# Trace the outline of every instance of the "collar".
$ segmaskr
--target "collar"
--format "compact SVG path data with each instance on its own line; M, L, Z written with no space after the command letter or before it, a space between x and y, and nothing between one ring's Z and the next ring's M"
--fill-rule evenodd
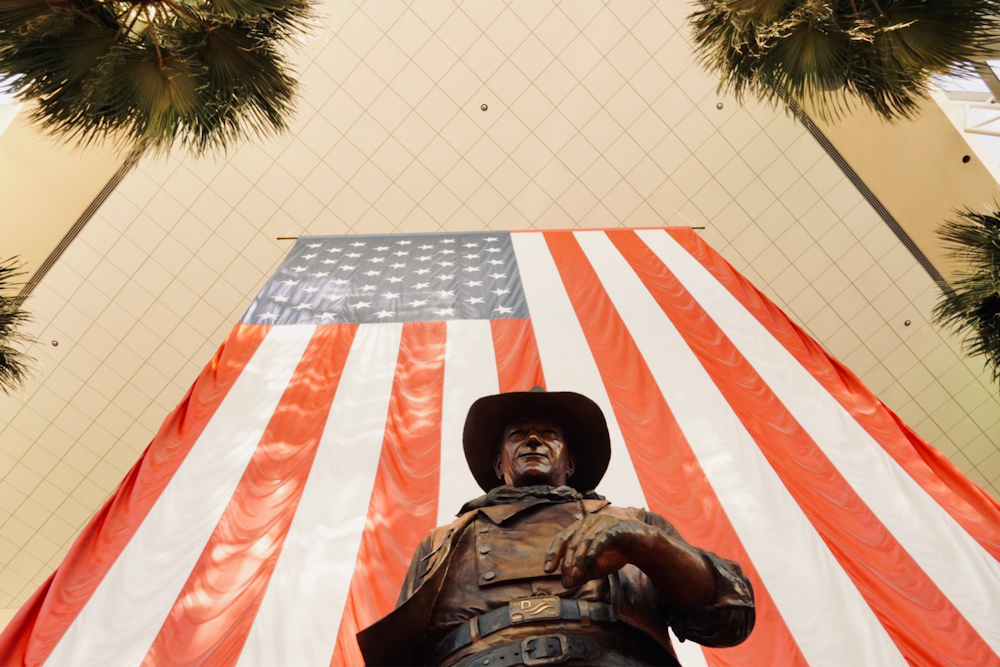
M490 518L494 523L499 524L520 512L534 506L542 504L553 504L582 501L586 499L604 501L604 497L593 491L582 493L568 486L557 487L546 485L539 485L520 487L501 485L491 490L485 495L467 502L458 514L462 514L474 510L479 510Z

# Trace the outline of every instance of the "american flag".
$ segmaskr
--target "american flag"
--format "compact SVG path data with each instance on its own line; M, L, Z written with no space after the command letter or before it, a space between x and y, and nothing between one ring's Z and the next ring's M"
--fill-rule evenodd
M919 438L842 366L687 228L300 238L119 488L84 530L54 575L23 608L0 639L0 665L322 666L362 664L354 634L391 610L414 547L432 527L449 521L464 501L480 494L462 456L461 430L467 409L481 395L543 387L581 392L602 405L614 443L611 466L598 490L620 506L646 506L670 519L690 542L742 563L756 591L758 622L748 642L730 649L703 649L688 642L676 646L684 665L1000 665L1000 506Z

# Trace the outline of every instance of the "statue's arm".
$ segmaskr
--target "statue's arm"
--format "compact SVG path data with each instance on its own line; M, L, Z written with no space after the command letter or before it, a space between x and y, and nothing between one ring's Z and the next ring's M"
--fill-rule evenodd
M413 555L396 604L396 608L400 607L407 600L411 597L422 581L422 576L426 574L426 563L428 556L432 551L433 537L433 533L425 538L418 546Z
M638 565L659 590L666 606L670 625L680 640L690 639L702 645L717 647L731 646L743 642L749 635L756 621L752 586L737 563L690 545L670 523L657 514L643 511L643 522L662 531L655 563ZM669 587L690 576L701 577L707 572L714 581L710 587L715 593L710 597L701 596L679 599L678 595L668 595ZM674 570L672 575L661 571L679 558L688 563L688 570ZM701 560L703 568L690 567L692 557ZM697 590L704 590L704 582L694 585ZM682 585L679 590L688 590Z

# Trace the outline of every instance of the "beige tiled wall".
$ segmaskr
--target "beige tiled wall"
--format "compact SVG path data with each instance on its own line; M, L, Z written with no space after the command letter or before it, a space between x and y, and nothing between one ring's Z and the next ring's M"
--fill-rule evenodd
M478 0L336 1L325 4L322 24L296 55L304 93L291 134L242 146L227 157L144 161L121 185L40 285L30 303L38 318L40 371L26 392L0 402L0 605L19 606L60 561L81 526L121 479L288 247L278 235L678 224L706 225L705 238L867 382L885 401L994 496L1000 483L1000 409L995 388L974 361L962 361L955 342L926 323L937 288L806 131L781 112L717 97L714 81L694 63L682 24L689 7L674 1L514 0L508 4Z

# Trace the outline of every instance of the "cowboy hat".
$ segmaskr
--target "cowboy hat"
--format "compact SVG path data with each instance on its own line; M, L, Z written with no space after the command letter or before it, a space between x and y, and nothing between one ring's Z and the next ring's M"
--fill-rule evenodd
M537 386L526 392L511 392L481 397L471 406L464 426L463 443L466 458L471 472L479 485L486 491L505 483L495 475L494 460L500 450L506 426L515 419L534 416L551 418L562 427L566 443L576 459L576 472L566 483L581 492L595 489L607 469L610 459L610 439L606 421L601 409L594 401L580 394L572 392L548 392Z

